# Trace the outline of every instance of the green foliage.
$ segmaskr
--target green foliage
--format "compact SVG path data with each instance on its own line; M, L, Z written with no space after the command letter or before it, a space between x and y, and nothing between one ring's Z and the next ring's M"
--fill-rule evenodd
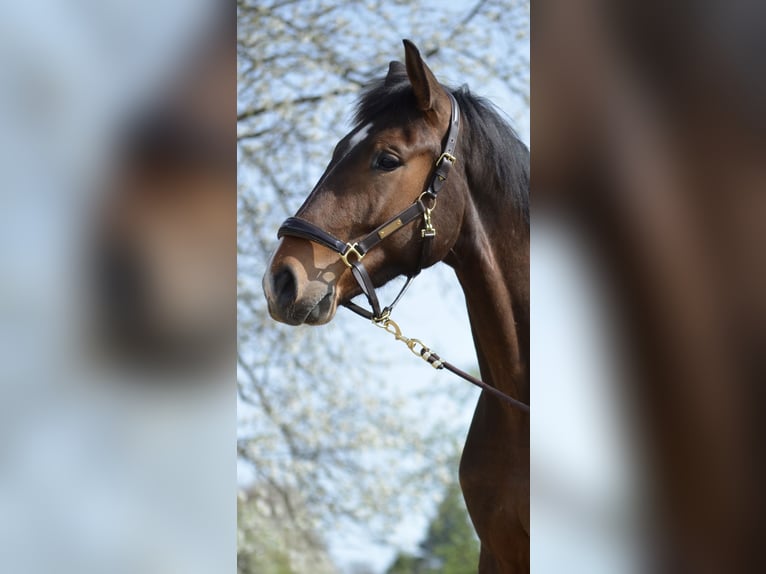
M237 570L238 574L299 574L291 568L289 558L285 552L274 548L266 548L262 554L246 553L238 549L237 564Z
M392 564L386 572L386 574L419 574L424 571L423 569L423 560L420 558L407 553L399 553Z
M477 568L479 555L479 545L468 516L458 483L451 483L448 488L434 518L430 523L426 537L420 544L420 556L415 556L404 553L400 553L385 574L475 574Z

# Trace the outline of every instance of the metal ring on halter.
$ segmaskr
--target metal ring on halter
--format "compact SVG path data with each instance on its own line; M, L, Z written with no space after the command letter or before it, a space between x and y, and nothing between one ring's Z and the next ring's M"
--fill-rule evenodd
M352 253L356 255L359 262L364 258L364 254L360 253L357 249L358 243L351 244L347 242L347 248L344 252L340 254L341 259L348 268L351 268L352 266L351 262L349 262L348 257Z
M420 194L416 202L421 202L426 210L430 211L434 209L436 205L437 197L429 189ZM423 198L427 198L431 200L431 204L429 208Z

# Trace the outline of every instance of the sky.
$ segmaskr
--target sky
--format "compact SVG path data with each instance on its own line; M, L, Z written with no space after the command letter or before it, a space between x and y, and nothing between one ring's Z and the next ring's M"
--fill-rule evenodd
M0 572L103 573L166 571L197 573L233 570L236 566L236 510L234 497L233 386L215 385L206 393L164 393L155 388L113 384L116 375L83 360L90 349L83 348L82 329L87 319L82 258L88 232L92 231L98 181L110 162L117 128L141 103L154 94L210 15L205 0L109 1L84 3L45 1L4 3L0 10L0 170L3 175L0 226L0 436Z

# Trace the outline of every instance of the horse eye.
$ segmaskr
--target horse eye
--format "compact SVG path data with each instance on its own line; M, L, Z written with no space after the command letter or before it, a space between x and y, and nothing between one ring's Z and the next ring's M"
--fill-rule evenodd
M385 153L381 153L378 157L375 162L374 168L385 171L392 171L401 166L401 162L399 158L391 154Z

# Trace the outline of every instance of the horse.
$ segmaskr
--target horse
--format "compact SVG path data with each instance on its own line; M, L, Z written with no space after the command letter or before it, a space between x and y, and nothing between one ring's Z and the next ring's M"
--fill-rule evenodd
M393 304L381 310L374 289L401 275L410 280L422 270L441 261L452 267L463 290L482 379L494 389L529 404L529 150L491 104L464 87L453 89L440 84L414 44L404 39L405 62L391 61L387 75L366 86L356 108L353 130L340 140L323 175L297 212L279 230L280 241L269 262L262 284L272 319L292 325L322 325L332 320L339 306L345 306L387 327ZM467 508L480 542L479 573L529 572L529 415L485 391L480 394L461 457L458 476ZM363 292L368 297L373 311L363 310L350 300ZM428 360L431 353L423 348L420 353Z

